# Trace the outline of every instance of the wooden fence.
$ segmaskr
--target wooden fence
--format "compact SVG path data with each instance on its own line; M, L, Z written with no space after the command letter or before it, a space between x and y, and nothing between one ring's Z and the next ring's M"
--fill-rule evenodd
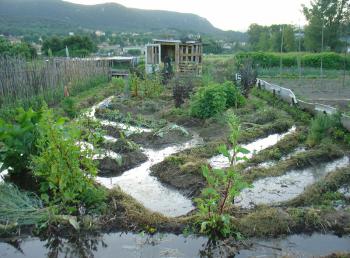
M27 62L21 58L1 56L0 59L0 105L12 102L18 100L26 99L49 92L56 91L61 91L63 95L63 90L70 82L86 80L92 77L103 75L107 76L110 68L110 63L107 61L101 61L78 59L55 59L44 61L36 61Z

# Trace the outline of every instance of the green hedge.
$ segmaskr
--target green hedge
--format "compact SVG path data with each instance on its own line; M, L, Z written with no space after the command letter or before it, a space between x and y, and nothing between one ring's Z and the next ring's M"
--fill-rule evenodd
M241 52L235 55L235 59L238 65L243 62L241 61L247 58L254 60L252 62L262 68L276 67L280 65L280 59L282 56L282 63L284 67L292 67L298 65L298 57L301 57L301 63L302 67L308 67L319 68L321 64L321 58L323 61L323 67L326 69L344 69L344 61L348 70L350 67L350 56L347 56L340 54L332 52L316 53L287 53L279 54L281 53L263 52Z

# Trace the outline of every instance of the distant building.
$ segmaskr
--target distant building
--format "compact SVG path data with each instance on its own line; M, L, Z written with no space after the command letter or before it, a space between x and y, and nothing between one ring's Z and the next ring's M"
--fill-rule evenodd
M69 32L69 34L68 32L69 36L74 36L74 32Z
M98 54L101 56L112 56L121 55L122 53L122 49L120 45L119 44L113 45L111 45L107 43L102 43L98 45Z
M201 74L202 70L202 56L203 52L202 47L202 42L195 40L188 40L186 41L176 40L154 39L152 44L147 44L145 54L146 54L145 61L145 65L146 73L151 73L163 69L165 66L170 64L172 66L175 73L188 73Z
M107 35L105 33L105 32L98 30L96 32L95 30L95 35L99 37Z

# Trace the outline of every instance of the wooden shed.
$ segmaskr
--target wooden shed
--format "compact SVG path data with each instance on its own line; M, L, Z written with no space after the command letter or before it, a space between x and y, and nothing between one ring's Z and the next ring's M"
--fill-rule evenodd
M199 41L189 41L171 40L155 39L152 44L147 44L145 54L145 65L146 73L152 73L156 71L160 71L170 62L172 69L174 73L193 73L197 75L202 74L202 43Z

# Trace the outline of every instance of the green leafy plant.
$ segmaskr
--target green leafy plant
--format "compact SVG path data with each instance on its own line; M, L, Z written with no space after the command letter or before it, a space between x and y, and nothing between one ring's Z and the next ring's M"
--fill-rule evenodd
M226 94L221 88L217 87L217 84L209 84L208 86L200 88L196 93L191 100L191 115L195 117L204 118L208 118L213 116L224 111L226 107Z
M241 176L236 172L234 167L238 161L246 159L244 155L250 152L237 144L240 133L240 126L238 118L234 114L230 114L228 121L231 131L229 138L232 150L229 152L227 145L222 145L218 148L219 152L227 158L230 163L230 167L225 170L223 169L213 169L207 166L202 166L202 173L207 182L207 187L202 190L200 197L196 199L198 210L197 216L198 215L200 227L200 232L209 236L211 240L215 241L233 235L236 237L240 236L233 227L231 217L228 211L230 206L234 203L234 198L239 194L241 190L249 186L247 183L243 182Z
M42 114L42 118L38 124L38 130L39 134L37 142L38 154L32 156L32 163L31 165L34 175L38 177L40 182L40 189L41 197L47 204L59 206L62 211L72 214L77 212L80 207L87 207L91 210L102 208L100 205L105 200L105 192L101 189L95 186L93 179L97 173L97 165L93 158L95 152L90 148L81 146L77 143L81 141L81 131L75 123L66 124L64 118L55 119L50 110L44 109Z
M1 171L7 169L8 169L10 174L22 174L29 173L30 156L36 154L37 152L36 140L38 135L37 126L38 123L41 118L41 112L36 112L31 109L25 111L24 109L20 108L14 118L14 121L10 122L5 122L4 120L0 120L0 161L2 162Z

